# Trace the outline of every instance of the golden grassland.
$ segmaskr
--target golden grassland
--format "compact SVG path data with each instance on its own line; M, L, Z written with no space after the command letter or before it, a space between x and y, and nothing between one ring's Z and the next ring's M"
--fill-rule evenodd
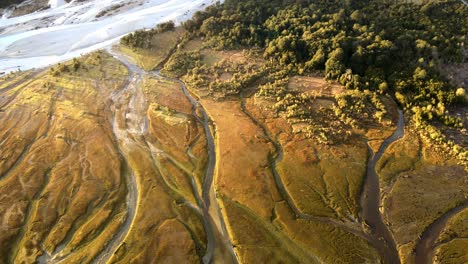
M17 73L1 81L2 119L1 139L2 156L0 162L0 191L8 194L0 197L0 215L2 219L0 242L1 248L1 262L32 263L45 253L49 255L45 259L58 259L70 263L89 263L107 249L124 226L130 204L126 204L130 172L135 179L138 192L136 212L132 223L116 253L112 261L124 263L134 261L146 263L154 259L168 263L193 263L199 261L205 250L206 236L199 215L192 207L197 207L190 179L193 175L196 189L200 189L207 158L203 130L191 114L191 105L184 98L180 85L155 78L146 78L134 86L143 91L148 106L142 114L148 121L148 135L125 134L128 138L115 134L129 130L132 120L130 103L133 94L127 91L129 73L125 67L106 53L100 52L79 59L77 70L73 66L77 61L61 64L48 71ZM122 97L114 102L120 92Z
M168 177L168 181L178 181L183 182L185 193L189 193L193 195L190 182L187 175L195 175L195 181L200 192L204 176L207 159L206 144L206 139L203 134L203 128L192 115L192 106L185 97L179 84L162 79L152 78L147 78L143 85L146 96L151 103L148 108L151 136L154 137L154 145L168 154L171 158L165 158L164 161L175 173L177 169L180 177L176 178Z
M344 143L333 145L327 145L319 144L314 140L292 132L293 128L283 117L276 117L268 109L268 102L257 99L249 99L246 107L270 130L273 136L282 146L284 153L284 157L277 166L278 171L286 187L286 191L301 212L312 217L324 217L341 221L351 229L359 225L359 203L361 188L365 175L368 152L366 142L363 137L356 137L350 140L354 143ZM296 218L291 212L277 219L285 219L283 224L288 232L288 235L303 243L326 263L356 263L368 261L376 261L377 254L369 245L367 241L333 225ZM288 204L282 201L281 208L284 215Z
M128 234L111 259L111 262L126 263L132 262L143 263L149 263L153 258L168 263L175 263L181 261L185 261L190 263L198 260L195 243L191 238L190 233L184 223L191 223L198 224L197 219L192 219L193 212L184 210L184 204L179 205L175 203L181 197L176 193L169 189L153 159L152 155L147 150L140 146L130 144L122 149L123 150L136 178L137 185L139 190L136 214ZM178 240L166 239L168 235L164 230L169 230L179 231L176 233L170 233ZM158 252L157 259L154 252ZM162 240L165 243L157 243ZM173 250L164 250L164 248Z
M131 143L123 143L122 149L135 175L139 192L136 216L127 236L111 260L112 262L125 263L131 262L146 263L156 260L165 263L190 263L199 262L204 253L206 246L206 238L199 215L194 209L198 206L194 191L198 191L197 186L201 186L202 172L206 161L205 144L203 140L196 140L203 131L192 116L190 103L185 99L179 84L149 76L143 78L142 82L137 84L138 89L142 89L148 107L141 113L148 121L148 133L141 136L136 135ZM194 190L192 183L192 176L196 185ZM126 123L123 117L122 126ZM191 147L191 155L187 153ZM125 108L118 111L125 112Z
M271 111L272 103L260 98L247 98L247 110L269 129L272 137L283 147L284 156L277 167L288 193L300 211L305 214L344 221L352 227L360 223L360 196L366 172L369 146L376 153L383 141L393 133L397 119L396 106L389 98L380 97L389 113L380 124L364 120L361 127L352 131L353 136L348 140L328 146L294 133L301 124L287 122L284 117L278 116ZM212 100L204 88L190 87L194 93L202 97L202 103L207 109L216 127L218 158L217 190L223 198L226 219L237 251L243 260L257 261L262 259L262 254L275 256L281 252L276 246L259 245L261 240L270 241L264 232L279 232L262 226L274 219L275 227L282 226L281 233L286 233L296 246L307 244L313 236L299 228L314 229L292 215L286 224L279 224L278 207L287 208L288 203L276 199L278 194L265 186L274 186L274 180L271 175L267 156L273 154L274 148L262 131L255 127L239 108L239 99L231 98ZM382 186L385 221L389 223L400 248L403 261L408 261L406 249L411 247L420 233L443 212L465 199L462 190L450 187L463 185L466 173L462 167L455 166L455 161L445 161L445 157L434 158L436 154L427 149L418 155L418 145L407 136L389 149L377 168L382 181ZM333 97L343 93L343 88L335 84L325 82L320 76L312 77L297 76L290 79L289 90L316 96L316 104L313 109L329 108L334 104ZM248 60L243 51L216 51L201 47L201 42L195 40L187 43L190 48L184 47L184 51L201 50L203 64L212 67L223 60L235 60L241 64ZM405 171L410 171L416 168L420 169L413 177L417 179L410 184L395 182L394 175ZM369 246L366 241L361 240L348 233L349 238L340 239L342 248L360 245L361 249ZM233 213L242 209L254 217L249 222L251 232L239 232L241 213ZM339 261L329 248L313 251L315 257L321 256L328 261ZM303 247L309 250L315 246L337 239L333 231L322 233L319 243ZM217 75L214 80L229 81L233 73L226 69L226 74ZM428 204L413 214L416 204ZM405 144L405 149L392 150L399 144ZM363 257L368 260L376 256L375 252ZM441 185L448 185L449 189L439 190ZM299 259L300 254L295 257L284 253L288 257ZM242 179L239 186L235 183L237 179ZM275 209L270 213L273 200ZM408 223L408 219L413 219L416 223ZM259 145L269 146L262 150ZM350 256L360 255L354 251ZM288 252L299 252L290 248ZM256 153L254 158L248 153ZM388 158L390 154L398 157ZM456 239L457 246L462 243ZM432 206L437 200L438 206ZM254 234L257 227L259 234Z
M268 157L272 154L273 148L263 132L252 120L241 111L239 100L214 101L205 97L201 101L214 123L216 128L217 164L216 189L222 201L226 221L241 263L251 263L269 260L275 262L312 263L322 261L340 263L360 262L377 258L376 254L364 240L339 228L329 225L306 220L297 219L292 211L284 202L276 186L275 180L272 176ZM293 195L295 190L288 187ZM305 197L302 201L310 203ZM364 164L366 155L364 150ZM307 179L311 181L311 174Z
M446 264L464 263L468 261L468 252L465 250L468 246L468 227L467 223L468 215L468 209L466 208L452 218L451 218L442 232L437 242L437 247L435 257L438 262Z
M378 256L365 240L333 225L297 218L278 189L271 170L271 159L275 151L273 144L260 126L242 110L240 98L227 98L223 100L214 100L198 87L188 87L196 94L202 96L201 102L209 114L216 129L217 164L216 189L221 199L225 219L237 253L241 263L258 263L268 261L274 263L314 263L318 262L337 263L357 263L365 261L376 261ZM253 99L248 99L247 110L255 113L261 122L265 124L284 147L285 158L278 166L278 170L286 185L289 193L304 213L309 213L316 216L341 217L350 221L356 220L359 209L358 200L367 160L367 147L364 141L359 147L348 145L334 148L323 146L294 135L291 125L283 118L274 118L270 110L263 111L262 105L257 105ZM214 65L223 60L235 60L239 63L246 63L249 59L243 51L217 51L204 49L201 53L209 56L202 61L208 65ZM336 162L342 162L342 168L335 169ZM348 180L343 181L343 170ZM322 160L316 157L318 151ZM315 79L323 84L323 79ZM193 49L197 47L189 42ZM217 78L223 79L223 74ZM347 185L349 180L351 188Z
M290 80L288 84L288 89L291 91L295 91L306 94L315 95L318 97L333 97L337 95L341 94L345 92L345 88L342 86L334 82L325 80L322 76L293 76Z
M384 122L368 124L359 129L351 130L352 136L348 140L342 139L340 143L331 145L320 144L316 139L305 137L299 133L294 133L296 127L303 125L300 121L291 124L282 117L278 117L270 110L273 106L272 101L259 98L250 98L247 105L251 112L264 122L274 137L282 146L284 153L284 157L278 165L278 169L288 190L289 194L303 213L311 215L333 218L354 222L358 221L360 208L359 201L362 187L366 173L368 154L368 143L375 153L385 138L391 135L394 129L391 115ZM320 105L314 108L314 116L322 115L324 109L331 108L334 103L334 97L344 92L343 88L335 83L328 83L319 77L296 77L291 78L288 88L308 94L313 94L317 96L314 102ZM388 102L386 106L390 109L392 105Z
M457 165L456 161L442 155L432 149L430 143L422 140L414 130L410 127L406 129L405 138L391 145L379 163L377 169L381 179L381 187L384 195L382 201L385 220L390 226L398 246L401 259L406 263L412 263L412 252L420 236L429 225L449 210L466 201L468 193L468 188L466 184L468 173L462 166ZM450 248L454 251L461 250L458 241L451 246L445 244L444 248Z
M102 249L118 227L125 216L125 181L121 175L122 164L106 115L104 98L122 84L127 72L125 68L105 54L93 54L82 59L88 66L73 73L69 72L54 77L50 71L43 71L36 75L20 74L25 80L11 89L7 88L0 91L4 100L0 115L2 127L2 158L0 164L0 192L4 194L0 199L0 213L2 220L0 243L2 261L18 263L25 262L33 262L46 251L52 256L57 247L63 247L64 259L89 259L93 257L92 253ZM98 55L103 63L92 64ZM99 76L99 83L95 80Z

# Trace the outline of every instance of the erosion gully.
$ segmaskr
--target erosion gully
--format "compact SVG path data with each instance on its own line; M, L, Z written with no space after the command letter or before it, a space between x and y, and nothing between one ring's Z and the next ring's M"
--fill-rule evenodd
M206 252L202 259L205 264L222 262L225 263L238 263L237 257L235 253L219 206L217 200L213 184L214 180L216 161L215 142L208 114L200 103L188 90L185 84L180 80L167 77L163 75L158 71L146 72L132 62L130 58L111 49L107 49L110 54L127 66L132 75L138 75L140 80L144 76L150 76L178 83L181 87L184 94L188 100L192 105L192 113L196 120L203 126L207 144L208 152L208 163L206 167L205 175L200 194L192 175L192 189L197 199L197 203L198 207L189 205L201 218L207 237L207 247ZM142 95L130 100L130 104L134 103L132 108L143 108L134 113L126 114L127 117L135 115L140 117L140 121L136 122L146 135L148 123L146 116L146 101L140 87L129 94L140 93ZM107 252L114 252L123 241L124 236L121 238L115 237L111 243L117 245L108 249ZM127 233L130 226L121 228L123 233ZM138 130L137 126L129 131L134 133ZM136 183L132 183L131 188L136 189ZM133 85L138 86L134 81L130 81L130 85ZM123 140L130 140L135 137L127 137ZM136 203L130 205L136 207ZM135 211L135 207L129 210ZM201 118L197 113L201 113ZM119 139L118 133L115 133Z
M202 186L202 193L201 198L198 202L202 212L205 228L207 233L211 233L213 237L208 240L207 253L203 258L203 263L211 263L213 258L213 253L217 251L216 246L219 245L223 245L224 249L218 249L220 254L228 258L222 259L223 263L238 263L237 257L233 249L233 246L230 240L221 210L218 204L213 184L214 180L216 162L215 141L210 125L210 119L206 111L200 103L188 90L185 84L179 80L163 76L160 72L156 72L155 74L160 77L180 84L184 94L188 100L192 105L192 113L196 120L203 125L208 149L208 163L206 168L204 180ZM193 185L194 193L198 192ZM197 110L201 114L201 118L197 113ZM197 197L201 197L198 193Z
M129 232L131 226L135 217L138 198L138 188L134 174L127 161L129 160L126 149L140 144L135 139L146 133L147 127L146 114L145 110L146 106L143 93L138 85L142 79L143 73L139 68L125 64L128 68L130 74L127 81L121 90L116 91L110 95L109 99L113 134L117 140L115 144L123 161L121 172L124 176L127 187L127 194L126 201L127 213L124 221L117 232L98 255L91 262L101 264L109 261L114 253L122 243ZM66 263L66 259L67 255L61 254L68 241L66 238L56 249L53 253L46 252L41 256L37 260L39 264L52 263ZM127 94L131 95L130 99L127 98Z

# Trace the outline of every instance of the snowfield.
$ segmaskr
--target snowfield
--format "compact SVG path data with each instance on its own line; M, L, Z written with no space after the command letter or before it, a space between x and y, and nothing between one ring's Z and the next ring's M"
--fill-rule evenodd
M49 0L50 9L18 17L10 18L6 17L0 18L0 73L13 71L19 69L23 70L43 67L76 57L106 47L115 43L123 36L138 29L151 28L162 22L173 20L177 23L183 22L191 17L195 11L202 10L207 6L215 3L215 0L94 0L82 2L73 1L67 4L64 0Z

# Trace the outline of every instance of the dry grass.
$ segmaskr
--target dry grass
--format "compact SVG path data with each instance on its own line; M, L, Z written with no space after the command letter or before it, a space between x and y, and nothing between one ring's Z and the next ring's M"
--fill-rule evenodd
M197 214L188 204L197 208L197 202L191 182L193 177L199 192L204 173L206 158L205 142L202 140L194 141L203 134L203 130L191 115L191 104L185 99L179 84L161 80L150 77L143 80L139 87L143 90L148 107L145 114L148 121L148 134L138 139L133 143L123 144L123 150L137 179L139 194L137 213L128 235L111 261L122 263L134 262L147 263L155 260L167 263L190 263L199 262L206 247L206 239L201 220ZM192 157L187 153L189 146L193 144Z
M239 101L230 101L218 102L209 99L201 101L216 126L217 168L216 180L217 190L227 196L246 206L255 212L260 218L267 219L271 217L272 211L275 202L281 199L278 194L270 171L268 167L268 155L272 151L272 147L265 138L261 129L254 124L241 110Z
M11 194L0 198L0 214L2 218L2 235L0 239L2 260L14 262L33 262L47 250L51 255L58 245L66 246L64 252L71 252L74 248L81 247L87 248L92 244L96 250L102 249L106 241L109 240L125 214L125 183L121 176L121 163L120 156L111 135L111 128L105 117L105 98L117 87L122 84L127 72L122 66L107 56L101 54L102 63L95 65L90 64L84 69L54 77L48 73L44 73L29 81L3 92L6 103L0 116L2 127L0 174L0 192ZM70 253L69 258L93 257L89 252L78 251ZM101 79L98 86L94 77L103 74L110 77ZM82 59L82 61L92 60L93 54Z
M240 263L319 263L318 258L308 252L292 241L290 237L281 232L277 226L260 218L256 213L245 206L235 201L223 196L222 200L224 205L226 216L230 224L229 228L232 238Z
M367 152L367 147L365 142L356 142L352 145L327 146L316 144L311 140L295 140L293 139L286 144L284 150L285 156L278 169L290 194L301 211L308 214L328 217L345 219L354 221L358 218L359 206L359 198L366 170Z
M167 153L181 165L185 175L188 171L196 176L196 182L199 188L204 179L205 165L208 159L206 149L206 140L203 128L192 115L192 106L183 93L180 84L169 82L161 79L147 78L143 85L146 97L151 103L148 110L148 117L150 124L151 137L154 139L154 145ZM187 150L191 147L192 158L187 154Z
M440 263L447 264L465 263L468 262L468 253L465 248L468 248L468 223L468 209L465 209L459 213L451 218L440 236L438 242L439 246L436 250L436 258Z
M195 193L200 194L208 158L204 130L193 115L192 106L183 93L179 84L147 75L133 90L127 90L116 104L109 98L124 86L128 75L126 68L104 52L80 58L83 67L54 76L50 73L25 72L3 77L0 81L0 194L9 194L0 196L0 262L34 262L45 250L53 255L56 247L66 263L88 263L103 250L122 226L128 210L125 200L127 194L126 175L131 171L136 180L138 195L136 214L126 236L110 259L111 263L198 263L205 252L207 237L199 215L196 211L199 202ZM395 108L391 102L383 100L391 117L380 123L363 119L360 129L351 130L349 139L325 145L296 132L308 124L301 122L292 123L272 110L272 101L259 98L246 99L246 110L254 116L250 118L241 106L241 100L234 96L216 100L211 96L203 96L200 101L212 120L215 134L217 161L215 172L214 187L229 234L241 263L375 263L380 261L376 251L362 238L350 233L339 226L360 228L360 195L365 176L368 157L368 144L375 151L394 130ZM410 263L415 242L427 226L445 212L466 199L467 170L435 152L414 133L408 130L405 138L391 145L376 168L381 178L383 214L395 237L403 262ZM436 254L441 263L459 263L466 260L466 210L452 218L440 237ZM331 111L334 96L344 91L340 85L326 83L321 77L292 77L288 89L318 97L312 110L320 120L327 118L323 109ZM223 61L239 65L260 63L242 51L216 51L205 48L199 39L186 42L181 51L201 50L204 65L213 66ZM181 30L159 35L154 40L154 50L127 51L143 68L152 69L164 60ZM132 120L130 102L140 91L143 95L141 114L148 124L147 133L142 134L127 132ZM284 155L277 165L277 170L287 192L282 194L273 176L271 158L276 155L273 141L281 145ZM209 78L229 81L236 72L228 69ZM311 217L297 216L285 199L288 195L300 212ZM112 126L115 117L117 128L129 133L126 138L118 137ZM201 87L190 87L195 94L203 94Z
M277 216L274 222L287 236L291 238L299 245L318 258L321 263L379 263L379 257L376 251L363 239L345 231L343 229L327 224L299 219L294 216L285 202L281 202L276 205L275 211Z
M290 210L284 202L274 204L273 214L271 215L269 204L273 203L267 199L274 194L265 191L277 189L270 172L257 169L251 169L260 164L258 158L262 143L267 146L268 142L261 142L251 139L246 146L244 142L254 135L248 127L252 126L251 121L240 115L228 114L234 111L238 102L217 102L220 107L215 108L204 99L204 105L211 114L217 128L219 154L217 189L222 194L228 226L240 259L246 263L259 262L268 260L272 263L288 262L293 263L312 263L319 260L334 263L354 263L377 258L376 253L361 239L334 227L302 220L295 218ZM236 123L241 132L231 128L228 132L224 129L232 120L228 116L236 116ZM248 152L252 152L251 147L258 153L254 156L250 156ZM265 168L270 165L260 165ZM311 253L304 255L307 251ZM265 157L263 162L267 162Z
M222 197L223 211L230 234L241 262L299 263L321 261L333 263L354 263L366 261L375 261L379 257L366 241L339 228L329 225L296 219L278 191L268 158L274 154L274 147L261 127L257 124L242 111L240 99L213 100L210 96L203 96L201 102L209 114L216 128L217 163L216 188L218 195ZM269 108L271 103L260 100L248 100L247 108L260 122L264 124L278 142L283 145L285 157L277 167L289 194L303 213L343 220L353 224L358 219L359 207L359 197L367 163L368 149L364 138L357 139L351 144L344 144L336 146L325 146L295 134L293 126L289 124L285 118L276 118ZM233 61L242 65L249 61L242 51L221 52L206 49L202 51L204 65L213 66L224 60ZM294 78L296 87L304 87L304 92L315 90L318 84L325 85L323 80L316 78L309 78L301 84L301 78ZM220 74L220 79L228 79L234 72L227 70L226 74ZM323 106L330 108L334 100L325 98ZM197 94L204 94L198 87L189 87ZM339 86L333 86L334 92L338 93L343 89ZM376 135L368 135L374 140L380 137ZM363 135L368 131L362 131Z
M455 239L444 244L440 246L436 251L436 259L438 263L445 264L451 264L468 263L468 253L466 249L468 248L468 242L466 238L461 238L459 239Z
M384 138L390 136L394 129L392 125L373 124L373 126L366 126L362 129L353 131L352 139L332 145L319 144L314 138L306 138L296 132L300 124L289 124L284 117L277 117L271 112L272 102L256 98L249 101L248 108L260 120L266 125L278 142L283 146L284 158L278 165L278 170L291 197L302 212L310 215L328 217L357 223L359 217L361 188L366 174L368 151L367 140L378 149ZM319 117L322 112L318 111L313 114ZM330 98L324 97L324 100L333 100ZM325 108L332 105L321 105ZM299 82L300 78L296 78L295 82ZM304 77L309 81L311 77ZM310 92L311 86L306 90Z
M183 44L183 45L180 50L180 51L184 52L197 51L203 49L203 45L204 45L202 40L197 38L190 40Z
M390 225L403 261L412 261L412 251L418 238L429 225L446 212L466 200L468 189L466 183L468 173L463 167L457 166L455 162L433 151L428 144L420 139L414 132L407 130L405 137L401 140L391 145L378 165L378 172L382 180L382 188L384 195L382 203L385 219Z
M253 261L260 262L269 258L275 263L288 259L292 262L312 262L315 258L333 260L337 263L348 263L359 260L378 258L365 241L341 230L330 226L325 229L323 224L315 224L295 219L287 208L281 207L285 218L278 218L277 203L282 199L277 190L276 184L269 168L268 156L274 150L261 129L240 110L240 101L230 100L218 102L203 98L202 103L209 113L216 127L218 161L216 182L218 192L223 196L224 211L229 230L240 259L249 263ZM367 146L363 143L360 147L360 157L355 148L324 149L310 142L304 145L305 141L290 141L289 134L288 138L284 137L285 143L285 158L279 167L280 174L286 178L287 188L298 204L308 214L335 217L337 213L345 219L352 219L358 216L358 199L367 157ZM291 133L291 129L283 119L283 125L273 120L269 120L273 129L284 129L282 133ZM317 151L323 155L322 165L315 164L313 157ZM336 163L335 155L343 161L343 167L338 170L332 169ZM337 253L345 246L351 250L338 258ZM321 196L330 195L331 202L321 202ZM303 191L305 187L319 190L318 194L312 190ZM328 167L323 174L320 170L320 166ZM311 255L301 255L305 251L312 251ZM321 247L332 243L337 243L332 247ZM330 190L324 190L322 185L327 185ZM357 168L350 170L349 163ZM352 183L348 191L347 181ZM345 176L348 180L343 180L343 170ZM277 218L274 225L270 222ZM243 214L239 210L247 210ZM351 195L346 194L351 189ZM357 250L362 253L354 254ZM285 245L280 246L279 241Z
M214 50L207 48L201 50L201 54L203 58L202 63L210 67L222 61L226 61L232 64L243 65L255 63L253 64L262 64L264 61L260 58L256 58L247 55L247 50ZM192 47L197 47L194 43Z
M186 102L178 84L152 80L148 80L141 84L149 105L165 107L167 111L154 111L153 107L143 113L149 120L149 134L144 138L135 138L134 143L117 142L112 127L112 108L119 126L126 127L126 105L112 105L110 97L126 83L128 72L124 66L105 53L99 53L80 58L81 66L77 71L72 70L71 63L66 63L70 71L64 71L55 76L49 71L23 82L31 73L13 75L0 84L4 89L0 90L2 101L7 103L0 114L1 126L0 192L10 194L0 197L1 234L0 239L0 262L32 263L46 251L53 257L61 257L66 263L88 263L99 254L119 231L127 215L126 200L127 162L138 184L138 201L135 218L129 232L114 258L123 263L138 261L145 263L155 258L166 263L197 263L204 252L206 238L199 216L185 205L185 201L196 204L189 176L196 175L199 183L203 179L206 156L205 142L202 138L193 143L203 129L192 120L190 103ZM155 155L143 142L161 147L168 155ZM175 125L172 121L178 115L183 115L182 122ZM185 151L190 144L194 160Z

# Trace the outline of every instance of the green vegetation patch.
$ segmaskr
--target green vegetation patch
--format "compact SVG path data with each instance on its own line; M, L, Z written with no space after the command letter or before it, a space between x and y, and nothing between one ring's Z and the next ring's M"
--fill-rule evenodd
M158 28L145 31L145 30L137 31L126 36L121 39L120 51L134 58L138 65L144 69L149 71L162 66L161 64L164 62L181 41L185 31L181 28L174 28L173 22L159 24Z

